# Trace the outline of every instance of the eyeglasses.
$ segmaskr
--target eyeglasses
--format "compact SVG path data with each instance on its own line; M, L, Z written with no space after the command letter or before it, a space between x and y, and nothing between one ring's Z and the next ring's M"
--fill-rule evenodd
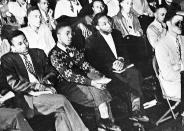
M175 23L175 27L176 26L180 28L182 28L184 25L184 21L179 21Z

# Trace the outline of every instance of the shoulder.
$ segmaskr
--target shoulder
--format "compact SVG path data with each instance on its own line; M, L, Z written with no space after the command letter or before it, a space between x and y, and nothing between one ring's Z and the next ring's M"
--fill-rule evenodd
M45 55L44 50L36 48L30 48L29 51L35 54L41 55Z
M5 54L1 57L1 61L11 61L15 56L15 54L11 52L9 52Z

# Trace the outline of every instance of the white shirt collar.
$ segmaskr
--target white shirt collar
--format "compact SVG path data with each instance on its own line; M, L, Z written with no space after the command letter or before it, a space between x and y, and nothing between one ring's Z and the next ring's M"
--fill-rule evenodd
M66 47L61 44L58 42L57 45L60 49L66 52Z

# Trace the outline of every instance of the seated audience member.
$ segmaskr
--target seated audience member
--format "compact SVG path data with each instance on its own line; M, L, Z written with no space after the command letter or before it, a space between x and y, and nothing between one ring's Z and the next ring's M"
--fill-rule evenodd
M79 52L78 50L71 46L72 38L72 30L68 23L61 23L56 26L56 30L58 41L56 45L51 51L49 55L49 60L50 58L51 63L59 73L59 81L65 81L64 82L66 86L66 87L59 87L60 92L65 94L69 100L88 107L97 107L100 113L100 117L101 117L100 121L99 128L109 129L112 130L116 130L117 126L114 125L110 119L108 108L107 104L111 101L111 97L109 93L105 88L106 83L107 85L107 80L109 81L110 79L104 77L100 77L95 79L91 79L94 78L90 75L94 74L98 75L100 73L99 72L89 65L89 63L84 60L84 54ZM62 85L64 84L61 82L61 86Z
M182 32L181 21L183 21L184 12L183 14L176 10L168 10L167 15L166 13L165 19L168 29L167 33L166 31L166 36L161 39L155 49L155 53L159 68L159 77L163 87L164 88L167 95L174 98L181 99L181 79L180 72L183 71L184 67L184 38L181 34Z
M112 25L107 16L103 14L98 14L94 17L93 21L95 28L96 26L97 32L93 34L87 39L86 40L86 47L85 45L86 52L85 56L86 56L88 61L98 70L108 77L112 79L111 83L108 83L112 85L110 86L107 85L107 89L109 90L111 94L115 93L119 95L120 94L127 92L131 88L132 92L131 97L133 116L137 119L144 121L148 121L149 120L146 116L139 114L141 112L140 107L140 97L142 96L141 85L141 77L138 71L134 68L129 68L133 65L129 65L127 62L126 50L123 46L124 44L122 36L120 32L116 30L112 30Z
M153 48L154 50L155 48L158 43L160 39L166 35L166 24L164 23L164 19L167 12L166 8L163 6L161 5L157 7L154 13L155 18L153 22L148 26L147 31L147 37L149 41L149 42Z
M142 30L137 16L133 14L133 12L131 10L133 3L133 1L131 0L119 0L119 2L121 9L117 15L113 17L115 26L115 29L119 30L120 31L121 31L123 37L128 36L126 35L141 36L143 35L143 31Z
M49 8L49 1L47 0L37 0L37 5L39 8L41 14L42 20L41 22L47 25L49 25L47 26L51 29L49 30L52 30L56 28L56 22L53 17L52 14L53 16L53 10Z
M26 23L25 19L27 16L27 8L28 6L25 0L17 0L14 2L12 1L8 2L8 9L10 13L14 15L16 19L18 24L21 25L25 25Z
M94 26L92 24L93 19L96 14L101 13L107 14L107 9L108 11L107 7L102 0L94 0L90 5L92 6L88 7L92 9L92 13L88 15L86 15L82 21L87 28L92 32L88 37L96 30Z
M12 100L9 100L15 96L7 82L2 70L1 66L0 68L0 130L9 130L26 131L33 131L24 117L21 110L22 109L14 108L14 104ZM7 27L3 26L3 34L1 34L1 38L2 42L0 46L0 59L1 57L1 56L10 51L10 46L6 38L8 34L7 35L7 31L13 31L11 27L8 25ZM8 47L7 45L8 44Z
M104 12L106 14L104 2L103 4L103 1L99 0L95 0L91 3L91 7L93 11L94 12L90 15L85 16L85 24L90 25L92 25L92 21L94 17L96 14Z
M25 36L22 31L16 30L11 33L8 39L11 46L12 52L8 53L1 57L2 65L2 69L6 77L8 83L14 92L19 93L20 97L17 97L20 105L25 112L29 113L29 117L33 117L33 115L41 114L46 115L54 113L55 115L55 127L56 131L89 131L84 125L77 113L75 111L70 103L64 96L55 94L56 92L50 79L54 77L55 73L54 69L48 63L47 58L43 50L37 49L29 49L28 46L29 44Z
M127 51L129 56L129 60L134 63L139 70L144 74L143 72L147 72L145 70L146 65L147 67L147 62L152 53L150 50L149 45L147 45L146 40L143 34L143 31L140 24L138 17L131 11L133 2L132 0L120 0L120 5L121 9L120 11L117 15L113 17L114 23L114 28L120 31L121 31L122 36L124 37L126 41L125 42Z
M41 23L41 14L38 8L36 7L30 7L28 10L28 26L20 29L22 31L23 31L29 43L29 48L38 48L44 50L44 52L45 52L47 56L49 52L55 45L55 42L51 32L47 25Z

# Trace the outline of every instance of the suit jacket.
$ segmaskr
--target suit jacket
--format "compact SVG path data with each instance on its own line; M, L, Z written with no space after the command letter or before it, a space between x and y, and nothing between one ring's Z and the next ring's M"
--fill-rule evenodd
M180 58L178 52L177 53L178 49L177 50L175 39L173 38L167 33L165 37L162 39L160 41L156 47L155 49L155 53L158 64L159 65L160 75L161 82L168 95L176 97L181 98L181 81L180 70L181 72L180 64L181 62L184 66L184 37L182 36L179 37L180 44L181 48L181 61L180 63Z
M25 110L33 109L33 105L32 96L28 95L27 93L33 89L36 85L36 83L33 83L29 81L28 73L24 64L23 61L18 53L16 53L10 52L1 57L3 58L1 59L2 63L2 68L6 77L8 83L14 91L18 94L20 94L18 98L18 104L21 104L20 106L24 106L20 108L22 108ZM32 60L33 65L35 70L37 79L40 81L45 77L51 78L55 72L53 68L49 64L47 60L47 58L43 50L37 49L29 49L29 54ZM21 103L23 103L22 99L23 97L25 98L24 105Z
M111 76L112 72L112 65L113 63L116 59L113 53L105 40L102 35L98 32L97 32L93 34L87 39L86 40L85 50L85 55L90 64L98 70L104 74L108 76ZM120 32L116 30L113 30L111 34L113 38L115 45L118 57L124 57L126 61L127 59L128 61L127 54L123 38Z

